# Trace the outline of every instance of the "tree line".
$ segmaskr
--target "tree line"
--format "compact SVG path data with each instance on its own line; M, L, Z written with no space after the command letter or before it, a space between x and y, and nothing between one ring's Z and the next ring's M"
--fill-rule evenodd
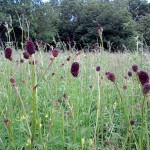
M28 34L28 27L30 34L30 39L41 39L45 42L50 43L62 42L72 47L75 42L77 49L81 49L85 47L92 46L96 43L100 43L100 38L98 32L99 24L103 29L103 40L105 49L111 48L120 50L127 49L134 50L138 42L145 46L150 46L150 4L145 0L49 0L49 2L43 2L40 0L0 0L0 37L3 41L8 39L6 32L10 29L11 40L22 41L26 41ZM5 27L7 22L7 28Z

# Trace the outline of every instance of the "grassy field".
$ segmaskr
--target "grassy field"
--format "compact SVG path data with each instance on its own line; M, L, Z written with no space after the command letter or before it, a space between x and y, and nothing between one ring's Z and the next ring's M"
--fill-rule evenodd
M132 69L132 64L138 64L139 70L143 70L149 73L150 71L150 54L145 52L142 58L139 53L118 53L114 54L106 53L82 53L78 55L69 52L61 53L61 51L57 57L52 58L51 53L38 52L30 58L30 61L37 60L34 65L28 62L29 60L20 61L23 57L21 52L13 52L13 60L10 61L4 57L4 54L1 54L0 59L0 140L0 150L26 150L30 149L41 150L119 150L150 150L150 99L149 95L145 96L142 92L142 88L139 82L137 75ZM73 62L78 62L80 66L78 77L73 77L70 71L71 66ZM116 78L115 82L108 81L106 74L109 70L114 73ZM128 77L128 71L132 71L132 76ZM100 66L100 71L96 71L96 66ZM70 59L66 60L70 55Z

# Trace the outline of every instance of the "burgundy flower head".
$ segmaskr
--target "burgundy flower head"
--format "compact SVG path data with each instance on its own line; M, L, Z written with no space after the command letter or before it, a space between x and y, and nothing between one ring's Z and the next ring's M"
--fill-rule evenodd
M138 66L135 64L132 65L132 70L135 72L139 71L138 70Z
M69 58L68 56L67 61L70 61L70 57Z
M135 123L135 121L134 120L130 120L130 124L132 127Z
M11 60L12 60L12 49L10 48L6 48L5 51L5 58Z
M143 86L143 94L145 95L149 93L150 89L150 83L145 83Z
M114 73L110 72L107 74L107 79L111 81L111 82L115 82L115 78L116 80Z
M71 71L70 69L72 75L75 77L77 77L79 72L79 63L77 62L73 62L71 67Z
M29 59L30 55L27 51L23 53L23 55L25 59Z
M143 71L138 71L140 72L137 72L138 77L141 84L144 85L144 84L149 82L149 76L147 72Z
M128 71L128 76L131 77L132 76L132 72L130 71Z
M31 55L35 53L35 47L33 42L31 41L27 41L26 44L26 48L28 53Z
M100 66L97 66L96 69L96 71L100 71Z
M55 57L59 56L58 55L58 51L59 50L56 49L52 50L52 55Z

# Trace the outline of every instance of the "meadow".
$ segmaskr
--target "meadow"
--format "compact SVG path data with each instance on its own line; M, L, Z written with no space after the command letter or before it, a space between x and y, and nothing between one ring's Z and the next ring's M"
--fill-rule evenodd
M143 88L138 77L137 72L133 70L133 64L138 65L138 71L143 70L149 74L150 70L150 54L146 51L141 58L141 54L136 52L132 53L128 52L124 53L111 53L105 52L101 53L97 52L93 53L75 52L59 52L57 57L52 56L52 52L46 53L39 51L34 54L28 59L24 59L22 55L23 51L13 51L11 61L5 58L4 52L1 53L0 60L0 135L0 150L59 150L150 150L150 101L149 92L143 93ZM71 67L73 62L79 62L79 69L76 76L71 75ZM109 71L114 75L109 77Z

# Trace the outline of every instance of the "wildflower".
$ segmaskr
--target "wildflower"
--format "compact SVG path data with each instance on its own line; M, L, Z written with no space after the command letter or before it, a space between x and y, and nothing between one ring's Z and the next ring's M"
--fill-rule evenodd
M71 68L71 74L75 77L77 77L79 72L79 63L77 62L73 62Z
M100 71L100 66L97 66L96 69L96 71Z
M149 83L145 83L143 86L143 94L145 95L149 93L150 89L150 81Z
M67 61L70 61L70 57L69 58L68 56Z
M130 124L132 127L135 123L135 121L134 120L130 120Z
M26 44L26 48L28 53L31 55L35 53L35 47L33 42L31 41L27 41Z
M10 48L6 48L5 51L5 58L11 60L12 60L12 49Z
M131 77L132 76L132 72L130 71L128 71L128 76Z
M29 59L29 58L30 55L27 51L23 53L23 55L25 59Z
M140 82L143 86L144 84L149 82L149 76L147 72L143 71L139 71L137 74Z
M12 77L11 76L10 81L13 85L15 82L16 82L14 78Z
M132 70L135 72L139 71L138 70L138 66L135 64L132 65Z
M53 51L52 49L52 55L55 57L59 56L58 55L58 50L54 49Z
M112 81L110 82L115 82L115 78L116 80L114 73L110 72L109 72L107 76L108 80Z

